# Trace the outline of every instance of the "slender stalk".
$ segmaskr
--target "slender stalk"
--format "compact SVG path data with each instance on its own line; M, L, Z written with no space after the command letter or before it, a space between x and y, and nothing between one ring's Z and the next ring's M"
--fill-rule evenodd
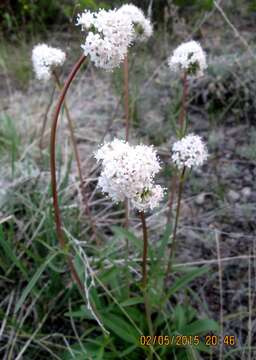
M129 69L128 54L127 54L124 60L123 66L124 74L124 99L125 119L125 138L127 142L129 140L130 124L129 101Z
M124 99L125 121L125 138L127 142L129 140L130 122L129 101L129 69L128 52L125 58L123 63L124 83ZM128 231L129 225L129 203L127 198L125 201L125 227ZM129 247L129 242L127 238L126 239L126 268L128 269ZM127 273L127 282L128 296L129 294L129 290L130 284L129 273Z
M172 237L172 244L170 250L170 254L167 269L166 275L169 275L170 271L171 273L172 266L174 259L176 247L177 230L178 226L180 212L180 208L182 195L183 190L184 182L186 167L184 167L181 174L179 181L178 196L177 202L177 206L175 220L173 232Z
M129 256L130 250L128 237L125 240L125 258L126 270L127 288L127 295L129 298L130 288L130 276L128 268ZM127 231L129 228L129 202L127 198L125 201L125 221L124 226Z
M56 137L58 121L60 111L62 106L65 99L66 94L73 80L86 58L84 55L82 55L72 69L65 84L61 91L58 101L53 119L51 131L50 149L51 181L54 211L56 227L57 237L59 241L61 248L65 250L66 246L66 242L62 228L61 216L59 207L58 196L57 184L56 171ZM73 264L72 259L70 255L67 255L67 260L71 275L74 281L77 283L78 287L82 294L84 294L84 290L83 285L75 268Z
M81 192L85 207L85 212L88 217L89 220L91 225L94 237L96 240L99 246L96 228L94 221L91 214L86 190L84 185L84 181L82 173L82 169L80 157L75 137L74 127L73 126L73 122L66 102L64 99L63 104L66 114L68 120L68 124L69 128L71 141L75 157L79 177L80 185ZM56 71L52 71L53 78L59 91L61 91L63 86L62 85L60 81L59 77Z
M129 103L129 69L128 54L127 54L124 60L123 68L124 72L124 99L125 119L125 137L126 141L129 141L130 120ZM125 226L128 230L129 224L129 204L127 199L126 198L125 205Z
M219 293L220 317L220 338L224 339L224 328L223 326L224 322L224 318L223 307L224 309L223 302L223 280L222 282L223 277L223 273L221 259L220 239L220 235L217 229L215 229L215 236L217 253L218 265L219 285ZM223 360L223 340L220 342L219 351L219 360ZM251 359L249 355L248 360ZM250 261L249 259L249 263L250 265Z
M183 91L181 109L178 120L180 135L182 138L184 131L184 125L186 116L187 108L188 88L188 83L187 74L188 73L184 72L182 80L183 84ZM170 193L168 202L167 223L168 224L170 224L171 220L173 205L175 195L176 191L177 181L177 174L174 174L172 178L171 184L170 187Z
M153 326L151 316L151 311L148 299L147 292L147 263L148 243L148 236L145 215L144 211L141 211L140 214L143 232L143 249L142 270L142 286L144 297L144 303L147 321L150 335L153 336Z
M143 252L142 271L142 284L143 288L146 288L147 284L147 261L148 243L148 238L146 221L144 212L142 211L140 214L143 232Z
M53 102L55 91L55 87L53 87L50 97L49 102L47 105L47 107L45 113L43 117L43 120L41 129L40 133L39 148L42 156L43 144L43 139L47 123L48 117L49 112Z
M81 163L79 153L76 142L74 131L73 122L71 118L70 113L66 102L64 99L63 104L66 114L68 122L70 133L71 142L73 147L74 152L77 165L78 172L79 178L81 184L83 183L83 179L81 167ZM56 71L54 71L52 72L53 78L59 91L61 91L62 87L59 77Z
M187 106L188 89L188 85L187 72L185 71L182 79L183 85L183 90L182 103L181 110L179 115L179 119L178 121L181 133L182 135L184 130L184 125L186 116Z
M167 220L167 224L170 224L171 222L172 212L174 199L175 197L176 188L177 184L177 174L175 173L172 178L172 180L170 186L170 195L168 201L168 205Z

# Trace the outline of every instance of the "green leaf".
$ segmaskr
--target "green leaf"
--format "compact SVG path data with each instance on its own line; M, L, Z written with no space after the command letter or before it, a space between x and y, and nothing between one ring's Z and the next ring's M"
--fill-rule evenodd
M15 308L15 312L17 312L23 304L25 300L34 287L36 283L40 277L47 266L53 259L55 257L60 253L58 251L47 258L45 262L40 266L23 291L21 296Z
M165 231L163 235L162 239L160 239L160 245L157 252L158 252L158 259L161 261L163 257L166 250L167 245L171 234L172 228L172 226L168 224L165 229Z
M0 244L2 247L6 256L11 262L12 263L16 265L16 266L21 272L28 281L28 278L27 273L22 263L16 256L14 252L14 247L9 243L9 239L5 238L4 239L4 235L2 225L0 225Z
M104 315L103 317L102 315L104 325L117 336L121 338L125 343L138 344L138 340L140 335L137 330L128 323L122 318L112 313L109 313L108 316Z
M113 226L112 229L117 237L124 239L126 238L135 245L138 250L141 251L142 247L142 240L137 238L134 234L126 229L123 228L118 226Z
M112 282L113 278L116 277L118 270L115 266L112 267L100 273L99 276L100 280L106 285L107 283Z
M138 297L134 298L128 299L121 303L119 304L124 307L140 304L145 302L144 301L143 297Z
M202 267L193 270L183 276L177 280L175 282L168 293L168 298L175 293L180 290L186 287L186 285L205 273L208 272L208 268L206 267Z
M216 321L209 319L204 319L202 320L198 320L194 322L191 324L184 326L180 331L181 334L184 335L201 335L205 333L211 332L215 332L218 333L220 329L219 325Z
M197 360L199 357L200 359L199 354L196 348L191 346L189 346L185 348L185 350L187 354L187 360Z
M214 1L212 0L198 0L198 7L199 7L203 10L208 11L212 10L214 3Z
M137 348L137 345L133 345L129 347L122 352L119 352L119 358L120 358L124 357L128 355L132 352Z
M142 234L141 233L141 238L136 237L132 232L128 231L128 230L118 226L113 226L112 229L115 234L118 238L127 239L141 252L142 252L143 244ZM153 258L154 254L150 246L148 246L148 253L151 258L152 256Z
M74 318L83 319L91 320L95 318L92 315L91 311L89 311L84 305L79 308L81 309L71 311L64 313L64 317L65 316Z
M178 332L179 332L182 327L186 324L186 317L184 309L184 307L180 305L177 305L174 310L175 328Z

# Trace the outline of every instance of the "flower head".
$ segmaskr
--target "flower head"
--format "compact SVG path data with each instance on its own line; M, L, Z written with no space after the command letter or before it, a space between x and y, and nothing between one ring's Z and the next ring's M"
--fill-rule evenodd
M89 55L94 63L96 67L105 68L103 69L111 70L119 65L124 59L128 50L128 48L131 44L134 36L134 30L132 22L127 15L119 13L117 10L111 10L107 11L102 9L97 12L86 11L78 16L76 24L81 26L83 31L88 31L88 34L86 38L85 43L82 47L86 56Z
M170 68L177 72L178 71L185 71L188 75L197 77L202 76L204 71L207 67L206 60L206 56L201 46L198 42L194 41L191 41L184 43L179 46L174 50L173 55L169 59L168 63L169 63Z
M152 36L153 32L153 27L151 23L150 19L146 18L142 10L140 9L136 6L132 4L126 4L122 6L121 7L121 8L117 11L128 16L133 24L135 29L134 36L135 40L140 41L145 41L150 37Z
M52 70L60 66L62 66L66 58L66 54L60 49L51 47L45 44L38 44L33 48L32 53L32 60L33 66L36 76L38 80L44 80L46 81L50 79Z
M180 169L184 167L190 168L202 166L205 161L207 160L208 154L207 148L199 135L190 134L173 144L172 151L172 160L176 166Z
M153 208L157 206L163 195L163 189L161 193L161 187L154 184L154 178L160 169L160 164L155 151L152 147L143 145L132 146L121 140L115 139L110 143L104 144L95 154L95 158L102 163L102 171L99 180L98 185L104 193L108 193L111 199L117 202L129 199L133 207L139 209Z
M132 206L140 211L147 210L148 208L152 210L159 205L159 204L163 198L164 194L164 189L159 185L152 185L149 187L145 187L141 193L137 193L135 197L131 199L132 205Z

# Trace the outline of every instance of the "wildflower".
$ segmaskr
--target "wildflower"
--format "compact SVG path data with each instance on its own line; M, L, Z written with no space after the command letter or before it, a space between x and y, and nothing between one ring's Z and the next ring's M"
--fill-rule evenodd
M132 146L121 140L115 139L110 143L104 144L95 154L95 158L102 163L102 171L97 185L102 189L102 192L107 193L113 201L118 202L127 199L131 200L132 206L140 210L148 208L153 209L159 203L163 196L163 192L159 186L154 184L154 178L161 168L159 160L153 147L142 145Z
M180 169L184 167L190 168L202 166L205 161L207 160L208 154L207 148L199 135L190 134L173 144L172 151L172 160L176 166Z
M206 60L206 56L201 46L198 42L194 41L191 41L184 43L179 46L174 50L173 55L169 59L168 63L169 63L170 68L177 72L180 71L185 71L188 75L197 77L202 76L204 71L207 67Z
M134 30L132 22L127 15L120 13L116 10L111 10L107 11L102 9L97 12L91 13L90 11L86 11L78 16L76 24L81 26L82 30L88 32L85 42L81 47L82 47L86 56L90 56L91 60L96 66L107 70L111 70L119 65L124 59L128 50L128 48L131 44L134 36Z
M163 198L164 194L164 189L159 185L153 185L151 186L143 189L142 193L137 193L135 197L133 198L132 199L132 206L140 211L141 211L145 210L149 208L152 210L159 205L159 204Z
M82 14L78 14L77 18L77 22L76 25L81 26L82 31L85 31L90 29L94 24L96 18L95 17L95 13L90 12L92 11L85 10Z
M150 19L147 19L144 14L143 11L136 6L132 4L124 4L118 11L118 12L126 15L129 17L134 26L135 31L134 34L134 39L138 41L145 41L150 37L152 36L153 32L153 27L151 23Z
M66 58L66 54L60 49L51 47L45 44L38 44L33 48L32 55L32 60L33 66L36 76L38 80L43 80L48 81L51 77L51 72L56 68L62 66Z

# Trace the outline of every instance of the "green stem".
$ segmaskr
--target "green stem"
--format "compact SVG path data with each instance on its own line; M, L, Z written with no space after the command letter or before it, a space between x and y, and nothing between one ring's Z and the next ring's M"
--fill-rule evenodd
M125 121L125 140L128 141L129 139L130 122L129 103L129 71L128 52L125 58L123 63L124 83L124 99ZM127 281L127 287L128 295L129 297L130 279L130 278L128 270L128 266L129 250L130 252L129 246L129 242L127 238L126 239L126 252L125 259L126 257ZM127 231L129 228L129 203L127 198L125 201L125 227Z
M187 108L188 88L188 83L187 74L185 71L182 79L183 85L183 91L181 109L178 120L179 128L179 137L183 137L184 135L184 127L186 116ZM168 202L167 223L168 224L170 224L171 220L173 205L176 190L177 180L177 174L175 173L172 178L171 184L170 187L170 193Z
M142 285L144 289L147 287L147 260L148 244L148 240L147 227L146 222L145 215L144 211L141 211L140 214L143 232L143 251L142 270Z
M170 254L168 263L166 275L170 275L172 269L172 265L174 260L176 247L177 233L179 218L180 213L180 209L182 194L183 190L184 182L186 167L184 167L181 174L179 181L178 196L177 202L177 206L175 220L173 232L172 237L172 242L170 250Z
M147 291L147 263L148 243L148 236L145 215L144 211L141 211L140 214L143 232L143 249L142 270L142 286L144 297L144 303L148 327L150 335L153 336L153 326L151 316L151 312L150 305L148 300Z
M123 66L124 72L124 99L125 117L125 138L127 142L129 139L130 123L129 104L129 69L128 54L127 54L124 60Z
M184 72L183 78L182 79L183 85L183 89L182 104L180 113L179 117L179 121L178 121L181 134L180 133L181 137L183 137L185 118L186 120L187 105L188 89L188 85L187 72Z

